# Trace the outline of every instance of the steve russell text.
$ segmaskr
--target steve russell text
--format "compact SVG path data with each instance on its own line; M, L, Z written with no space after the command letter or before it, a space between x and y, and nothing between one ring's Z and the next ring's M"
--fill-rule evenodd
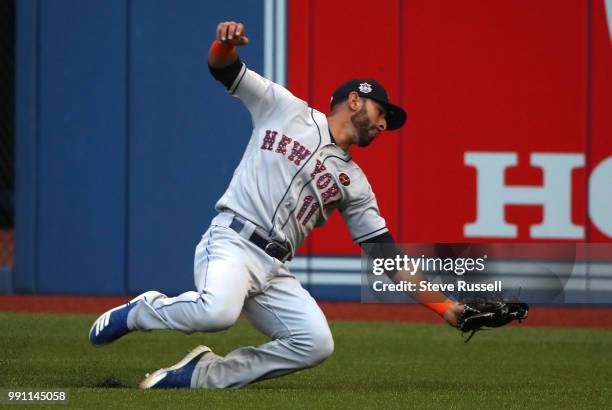
M449 283L445 284L437 283L433 283L426 280L422 280L417 283L406 281L402 281L395 283L385 283L382 281L377 281L373 282L373 290L379 292L413 292L417 291L421 292L426 291L431 291L452 292L456 291L469 292L502 292L502 281L496 281L484 283L472 283L460 280L455 283Z

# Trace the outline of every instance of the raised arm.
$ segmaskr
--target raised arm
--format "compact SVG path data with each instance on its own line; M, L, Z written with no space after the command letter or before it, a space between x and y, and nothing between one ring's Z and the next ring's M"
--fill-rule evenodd
M236 48L248 44L249 40L245 32L245 26L241 23L231 21L219 23L216 29L215 38L209 49L208 60L209 69L213 77L224 85L228 92L242 101L249 111L255 128L273 114L287 109L296 104L298 100L285 88L261 76L248 68L240 59Z

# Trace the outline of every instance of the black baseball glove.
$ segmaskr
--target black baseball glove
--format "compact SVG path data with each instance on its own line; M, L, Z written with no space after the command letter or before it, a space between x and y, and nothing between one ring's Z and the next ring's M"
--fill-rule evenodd
M528 317L529 306L525 303L517 301L494 300L480 299L469 299L462 301L465 310L459 318L457 325L458 329L462 332L471 332L470 336L466 339L466 343L473 337L476 332L488 328L492 328L504 326L514 320L518 320L520 322Z

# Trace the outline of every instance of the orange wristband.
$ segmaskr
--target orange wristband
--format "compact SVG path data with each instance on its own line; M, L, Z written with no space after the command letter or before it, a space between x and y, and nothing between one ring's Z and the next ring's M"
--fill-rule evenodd
M443 317L445 312L455 303L447 299L445 302L441 302L433 303L434 302L423 303L424 306L430 309L435 312L439 315Z
M236 52L236 46L226 43L221 43L217 40L214 40L210 48L210 53L219 58L223 59L230 56Z

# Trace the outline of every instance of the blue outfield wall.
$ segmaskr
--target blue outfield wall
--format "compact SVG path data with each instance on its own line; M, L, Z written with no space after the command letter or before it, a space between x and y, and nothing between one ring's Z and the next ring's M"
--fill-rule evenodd
M226 187L250 135L251 125L247 110L207 73L206 54L219 20L239 19L245 22L251 42L240 54L254 70L263 70L263 2L255 1L223 4L191 0L176 2L144 0L60 0L52 1L20 0L17 4L17 129L16 256L13 281L13 292L48 294L132 294L152 288L173 294L193 288L193 250L214 214L214 203Z

